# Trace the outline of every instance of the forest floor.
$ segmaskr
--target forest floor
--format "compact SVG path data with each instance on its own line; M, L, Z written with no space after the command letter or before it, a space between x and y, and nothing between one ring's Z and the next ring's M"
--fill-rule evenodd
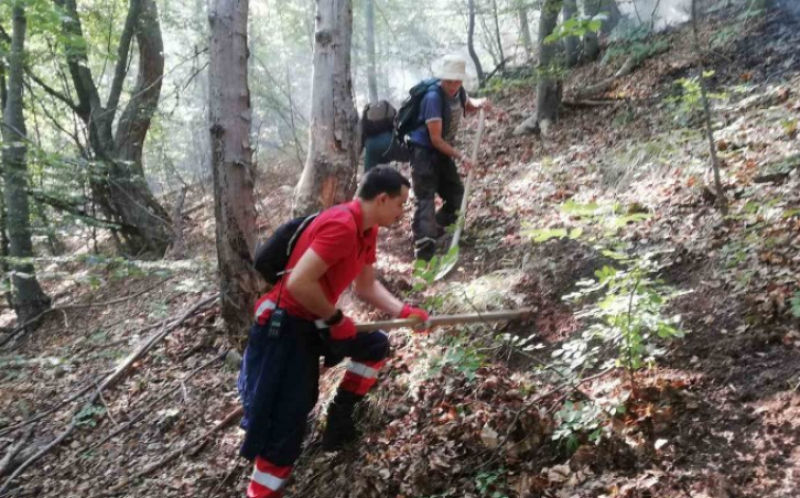
M528 307L536 310L527 322L442 329L425 336L402 330L393 334L393 355L361 421L364 436L351 449L329 456L318 451L319 420L343 370L338 367L325 375L308 442L287 491L287 497L621 497L788 498L796 496L800 478L800 139L800 21L775 10L765 17L741 18L737 12L718 12L703 26L701 35L713 98L716 139L730 214L723 218L715 205L707 142L696 101L697 55L692 51L688 26L655 37L671 49L651 59L590 104L567 105L558 126L546 137L515 137L511 132L535 99L530 86L506 80L492 88L497 113L489 115L458 268L445 281L419 285L424 272L414 274L410 233L411 205L401 226L384 232L379 244L379 277L396 293L441 313ZM187 241L191 259L145 263L88 255L51 263L45 270L62 276L46 284L58 307L36 332L19 337L0 350L0 458L24 438L18 461L28 458L72 426L66 439L14 480L0 496L242 496L251 468L237 454L242 432L225 418L237 409L236 368L218 359L228 346L214 301L178 321L193 305L216 294L213 203L196 190L188 203ZM660 315L679 318L684 335L658 344L661 354L633 377L623 368L607 368L608 360L621 359L618 344L582 335L596 320L578 313L596 300L563 300L604 267L630 270L650 256L665 287L653 287L665 300ZM258 187L264 233L288 216L293 175L265 178ZM176 328L90 406L85 402L117 364L171 322ZM608 77L623 61L578 67L567 82L564 99L570 103L576 87ZM350 299L349 308L361 319L378 317ZM220 430L206 439L200 436L219 424ZM63 404L82 389L85 397ZM39 414L41 421L21 427Z

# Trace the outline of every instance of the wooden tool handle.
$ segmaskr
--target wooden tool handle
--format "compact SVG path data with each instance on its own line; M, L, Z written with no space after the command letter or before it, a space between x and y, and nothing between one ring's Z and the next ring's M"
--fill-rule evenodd
M433 316L427 322L430 328L439 326L513 320L520 319L527 317L532 311L531 309L523 309L519 310L509 310L464 314ZM358 332L369 332L377 330L388 330L400 328L412 328L420 324L418 318L401 319L361 323L356 325Z
M450 247L451 249L459 244L460 238L466 223L466 214L473 175L476 165L479 148L484 128L485 117L484 110L480 109L478 128L473 145L471 160L472 166L468 172L465 184L464 191L459 213L459 217Z

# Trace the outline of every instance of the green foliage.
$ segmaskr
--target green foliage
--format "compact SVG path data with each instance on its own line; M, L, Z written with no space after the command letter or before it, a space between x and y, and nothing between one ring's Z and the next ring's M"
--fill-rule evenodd
M589 32L599 32L602 26L603 21L607 19L607 13L601 13L591 18L585 18L581 16L575 16L558 25L551 34L544 39L544 44L551 44L559 41L565 38L572 37L582 37Z
M530 76L522 78L503 78L495 76L487 83L483 90L488 95L496 95L505 91L534 88L538 81L538 78L535 74Z
M429 364L428 375L432 377L441 374L443 370L447 367L451 368L462 375L470 381L475 380L478 369L482 367L486 361L486 356L479 349L468 330L462 330L457 333L449 335L442 340L441 345L444 349L443 354L431 356Z
M533 242L538 243L542 243L552 239L562 239L567 238L574 240L580 237L584 230L579 227L568 230L564 228L552 229L532 229L524 231L523 235L530 237Z
M800 318L800 291L797 291L794 296L790 300L791 308L791 312L794 317Z
M560 210L564 215L574 218L580 223L589 227L599 228L603 237L611 237L621 228L629 224L643 221L653 217L650 213L638 212L644 208L637 206L631 206L626 209L623 205L616 203L601 205L594 202L583 204L568 200L560 206ZM584 236L585 229L584 225L572 228L542 228L526 227L522 234L529 237L535 243L542 243L556 239L566 239L575 240Z
M603 64L613 64L627 59L632 56L639 61L643 61L668 49L669 47L669 41L665 39L645 39L641 41L636 41L629 43L617 43L608 47L603 58Z
M507 493L506 472L505 468L501 467L497 470L485 471L480 472L475 478L475 483L479 496L486 498L506 498L510 497Z
M660 268L653 258L653 253L640 258L619 259L626 267L622 269L605 266L596 272L596 279L577 282L580 290L563 298L568 301L583 302L598 296L597 300L583 308L576 316L591 323L579 338L566 343L552 354L570 371L582 370L594 365L603 346L612 347L616 352L615 365L631 372L653 362L663 351L657 341L681 337L685 333L679 328L680 315L668 317L663 314L663 308L667 301L676 295L655 277ZM607 252L608 256L620 258L625 256Z
M684 126L688 126L697 121L702 111L702 101L701 86L699 77L677 79L675 83L679 90L679 95L666 98L666 102L671 106L675 121ZM724 100L728 98L727 93L707 93L709 100ZM714 75L714 71L706 71L703 75L704 80L710 78Z
M106 409L103 407L94 405L90 405L83 408L76 416L76 425L93 427L97 425L96 417L102 416L106 413Z
M739 29L734 26L727 26L712 34L710 39L712 48L717 49L725 47L739 36Z
M604 404L594 401L587 401L579 402L567 401L555 415L559 423L552 436L553 440L563 442L569 454L574 452L580 444L581 435L586 434L588 441L597 444L608 431L608 423L613 415L625 413L625 407L622 399L616 399Z
M437 280L441 278L457 264L459 255L459 246L453 246L443 257L435 256L428 262L421 260L415 261L412 273L412 276L415 280L412 290L417 292L425 290Z

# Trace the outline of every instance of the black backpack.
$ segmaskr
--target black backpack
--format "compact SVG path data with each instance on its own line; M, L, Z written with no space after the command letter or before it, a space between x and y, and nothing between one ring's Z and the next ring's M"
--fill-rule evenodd
M429 91L438 87L440 80L436 78L429 78L418 83L409 90L409 95L403 103L397 113L394 124L394 130L395 136L401 143L405 143L405 137L410 133L424 124L419 120L420 109L421 103L424 97ZM464 109L466 104L466 93L462 88L459 92L459 97ZM443 105L446 105L447 99L442 95ZM449 123L443 122L444 129L447 129ZM448 115L443 112L443 116Z
M297 241L305 230L318 215L318 213L305 217L295 218L283 224L262 244L257 248L255 256L254 267L264 278L270 284L275 285L281 278L287 266L293 249Z
M364 138L375 136L392 130L397 111L386 99L372 103L368 104L363 109L361 118L362 136Z

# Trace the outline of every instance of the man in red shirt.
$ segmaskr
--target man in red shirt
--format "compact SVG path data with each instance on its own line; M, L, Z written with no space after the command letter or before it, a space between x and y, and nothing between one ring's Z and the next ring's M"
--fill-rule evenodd
M323 449L334 452L356 438L352 412L374 384L379 370L389 355L389 338L383 331L357 335L354 322L335 307L340 295L352 283L359 298L397 318L418 317L421 323L428 320L428 313L397 300L375 277L376 243L379 227L389 227L401 219L410 188L409 181L391 167L378 167L367 173L355 201L325 210L304 231L294 247L285 274L279 283L256 303L255 323L251 329L239 379L239 387L245 411L242 425L247 432L240 452L245 458L255 461L255 468L247 493L248 498L276 498L282 496L282 490L300 453L308 416L317 401L321 357L325 357L325 366L331 366L345 357L350 357L344 378L328 410L328 418L323 438Z

